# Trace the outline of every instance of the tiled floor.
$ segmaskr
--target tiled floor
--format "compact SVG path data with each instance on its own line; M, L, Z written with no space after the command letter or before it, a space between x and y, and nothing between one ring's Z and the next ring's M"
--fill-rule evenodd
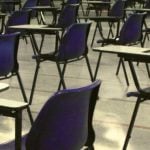
M128 68L128 74L130 78L130 86L127 86L124 77L122 70L120 72L118 76L115 75L118 59L116 55L108 54L104 54L102 59L97 78L102 80L102 83L99 94L99 101L97 101L94 117L94 122L93 122L96 134L96 138L95 147L96 150L121 150L127 130L128 125L135 102L135 98L127 98L125 94L129 91L135 90L135 86L131 77L130 71ZM57 88L58 80L59 79L56 67L54 63L49 62L45 62L41 64L41 65L36 89L31 109L35 119L42 106L48 98L54 93ZM133 135L129 144L128 150L148 150L150 146L149 140L150 138L150 121L149 117L150 109L149 107L150 103L147 101L141 105L141 106L134 129ZM29 98L33 77L35 66L35 60L32 60L32 49L30 45L30 41L27 45L24 40L20 40L19 53L20 72L25 88L28 98ZM79 63L74 63L69 65L65 76L67 83L68 87L79 87L90 83L90 80L87 68L84 60ZM1 143L9 139L12 139L14 135L14 120L9 118L0 116L0 141ZM22 101L22 98L17 81L15 77L4 82L10 83L10 90L0 93L1 98L13 99L15 100ZM147 75L144 63L135 68L138 72L142 86L147 86L150 84L150 80ZM53 37L47 36L46 37L43 50L48 51L53 50L54 40L53 42ZM90 49L89 53L89 57L93 72L94 72L98 55ZM23 117L23 133L25 133L29 130L30 126L29 120L26 112L24 112ZM89 40L91 39L93 32L94 23L93 22ZM40 36L36 36L39 41ZM147 46L149 45L147 42ZM13 150L13 148L9 149Z

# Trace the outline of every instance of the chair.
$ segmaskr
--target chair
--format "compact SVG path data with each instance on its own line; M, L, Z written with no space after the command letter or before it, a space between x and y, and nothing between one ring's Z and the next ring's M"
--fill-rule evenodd
M61 12L60 13L58 17L57 13L54 19L52 24L47 24L43 19L43 24L47 25L52 28L62 28L62 33L60 36L58 32L54 31L47 33L50 35L55 35L56 37L55 47L57 48L59 42L63 33L71 24L75 23L77 19L78 9L78 5L65 5ZM40 48L40 52L41 50L43 45L45 34L42 34L42 38Z
M92 17L86 17L90 19L90 20L94 20L92 21L96 22L96 26L95 27L93 36L91 44L92 47L95 39L95 38L97 30L99 30L100 36L101 34L102 39L104 38L102 30L102 26L101 23L104 22L108 22L109 28L109 30L107 38L111 37L110 36L111 33L113 37L114 35L112 29L112 28L114 25L114 23L117 23L116 36L118 35L120 25L120 21L121 19L124 20L125 13L124 8L125 10L125 1L121 0L117 0L113 5L109 12L108 11L108 16L104 16Z
M91 79L93 82L93 77L91 69L89 62L88 55L87 56L88 52L87 41L90 27L90 23L85 23L79 24L78 23L70 26L63 36L60 42L58 49L55 49L54 52L46 54L38 53L32 58L36 59L37 65L36 63L36 68L33 81L32 86L30 97L30 105L32 102L33 96L36 84L36 82L40 65L41 62L48 61L54 62L56 63L60 79L58 90L60 90L62 86L64 90L66 87L65 81L64 80L64 76L67 64L75 61L79 61L81 59L85 58L87 63L87 64ZM61 63L62 65L62 70L61 67Z
M20 25L26 24L30 24L30 15L31 11L27 10L19 10L21 11L16 11L12 13L13 14L9 16L7 21L5 29L5 33L11 33L16 32L16 30L10 29L9 26Z
M5 35L7 33L11 33L16 32L16 29L10 29L9 26L20 25L26 24L30 24L30 20L31 12L30 10L20 10L18 11L14 11L8 18L5 28L5 33L4 31ZM25 31L23 30L18 32L20 32L20 37L24 39L25 39L25 40L27 44L27 39L26 37L27 35Z
M149 63L150 63L149 55L145 56L144 57L144 53L143 56L139 54L140 55L136 54L137 55L133 54L123 54L121 55L120 53L119 57L123 57L125 61L128 61L131 72L134 82L135 85L137 90L136 92L129 92L127 93L127 97L137 97L137 98L134 108L129 125L126 137L124 142L123 149L124 150L126 150L129 142L134 125L139 108L141 103L145 101L150 100L150 87L144 88L142 88L140 84L140 79L139 81L133 64L134 61L138 62Z
M119 36L113 39L107 39L99 40L98 43L102 43L102 46L111 44L124 45L134 45L140 43L142 47L143 46L142 39L142 30L145 14L141 13L134 13L129 17L123 25L120 32ZM119 63L117 69L116 75L118 75L121 64L123 67L123 69L126 80L127 85L129 85L129 83L126 71L124 62L122 58L120 58ZM100 53L98 59L96 68L94 78L95 80L97 75L99 65L101 58L102 53Z
M54 6L54 4L53 0L39 0L38 3L38 5L43 6Z
M22 10L25 10L29 8L30 7L37 6L38 4L38 0L26 0L23 6L22 5Z
M33 7L38 5L38 0L26 0L24 4L21 9L22 10L30 10L30 7ZM37 15L36 11L32 11L31 15L32 17L36 17Z
M17 58L18 47L19 41L19 33L12 33L10 34L6 34L0 35L0 67L0 80L3 80L8 79L14 76L18 76L17 77L21 91L24 101L25 102L27 103L28 102L27 98L22 81L21 76L20 78L19 68L19 64ZM32 116L29 107L27 109L31 123L33 122Z
M26 148L24 149L31 150L80 150L86 143L89 148L93 145L88 145L87 141L89 140L93 132L92 123L93 114L101 82L99 80L87 86L80 88L72 89L68 89L56 92L53 96L49 98L39 113L35 121L28 134L23 139ZM0 149L5 150L13 146L13 141L11 143L0 145Z

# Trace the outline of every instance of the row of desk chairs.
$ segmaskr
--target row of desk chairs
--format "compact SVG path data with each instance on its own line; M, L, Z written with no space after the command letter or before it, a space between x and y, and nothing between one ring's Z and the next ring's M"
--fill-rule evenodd
M90 24L85 23L87 24L82 23L84 24L74 24L70 27L69 28L62 37L59 47L53 54L37 54L37 55L33 57L36 58L37 62L37 67L38 69L40 63L44 61L53 61L57 64L60 77L60 82L59 86L63 85L63 88L66 88L64 80L64 74L66 66L67 63L71 63L73 61L77 61L83 58L86 58L91 77L92 82L93 81L92 72L91 72L89 63L87 55L88 51L87 42L88 35L90 28ZM29 106L27 103L32 103L32 101L29 102L26 97L25 93L21 79L19 75L19 70L18 66L17 55L19 39L19 34L17 33L12 33L10 32L15 32L6 27L6 33L8 33L1 36L2 39L6 37L8 37L7 41L10 37L13 38L9 41L13 41L12 45L8 43L6 44L10 46L11 47L7 47L9 51L4 51L7 53L2 53L0 57L5 58L3 54L7 56L12 58L9 63L7 62L6 70L3 68L4 62L3 60L1 71L5 71L1 76L3 76L4 75L7 79L9 73L13 75L17 75L20 86L23 93L25 104L22 104L19 108L17 107L13 108L9 106L4 106L0 107L3 111L0 111L3 115L8 115L12 117L15 117L16 121L16 138L15 145L17 150L21 149L20 148L20 144L21 140L20 137L21 129L20 125L21 123L19 119L19 126L18 123L17 112L21 113L24 108L27 108L31 122L32 123L34 122L33 121ZM93 126L89 124L89 125L83 124L79 122L79 125L85 125L80 128L80 129L85 132L80 132L79 131L80 135L75 135L74 138L70 139L72 142L72 140L76 141L74 145L70 145L70 142L67 142L67 147L70 149L76 148L79 149L86 144L87 146L93 142L94 138L94 133L92 134L93 138L89 140L86 143L87 137L85 133ZM40 140L38 139L33 139L32 133L33 131L37 133L37 132L33 130L38 127L38 128L42 128L40 124L45 124L42 119L41 112L40 114L37 123L33 126L29 135L27 138L27 143L26 145L27 149L32 149L34 144L32 140ZM88 114L88 110L85 106L86 110L83 116L83 117L87 124L92 118L93 111L91 115ZM44 139L49 139L46 137L42 137L41 142L38 148L44 150L43 143ZM9 19L7 25L7 26L12 25L16 25L14 24L10 24L14 21L19 21L18 19L14 20L15 19ZM76 46L72 51L69 50L72 49L73 44L75 40L77 41ZM47 110L48 104L47 104L42 112L45 114ZM51 146L56 146L56 143L51 143L49 142L48 146L53 147ZM60 64L64 64L64 68L62 72L60 69ZM69 131L69 124L71 127L74 123L70 123L66 124ZM2 145L2 149L7 149L7 145ZM47 128L46 133L49 130L54 130L55 132L55 129ZM66 149L65 145L66 145L64 140L64 144L60 146L62 147L63 145L65 150ZM92 93L96 96L94 102L97 98L97 93ZM100 83L96 83L96 87L100 86ZM19 17L23 16L24 15L17 13ZM87 114L91 117L88 120ZM17 22L17 24L22 24L22 22ZM55 142L60 139L56 137L56 141ZM14 15L15 16L16 11L11 17ZM94 88L93 84L90 86ZM86 94L86 101L87 99L87 92ZM87 106L89 106L88 101L87 102ZM70 110L70 107L68 103L68 107ZM60 95L59 91L57 95ZM79 140L79 137L83 139ZM78 36L78 40L76 40L76 39ZM69 96L68 100L71 97ZM8 107L9 113L7 110ZM59 129L59 134L60 134L60 130ZM12 51L12 47L14 48ZM97 91L98 92L98 88L97 87ZM39 125L39 121L41 122ZM64 135L64 133L61 134L62 135ZM47 150L47 146L46 144L46 148ZM54 106L50 106L53 107L54 109ZM94 111L93 107L92 110ZM93 129L92 131L89 132L93 132ZM92 145L89 146L93 147ZM23 13L26 11L22 12ZM60 20L62 19L61 17ZM82 93L81 96L82 98ZM78 115L79 116L82 114ZM82 119L81 117L80 120Z
M35 56L39 62L40 63L47 60L56 62L57 64L60 76L60 84L62 84L64 89L65 87L64 79L63 79L65 68L61 73L59 66L61 63L66 65L66 64L71 62L73 61L77 61L85 57L87 61L88 60L87 56L88 51L87 46L87 40L90 27L90 24L86 23L81 23L77 24L74 24L71 26L69 28L65 33L62 38L58 51L56 51L52 54L40 54ZM18 108L15 107L1 106L2 111L0 111L3 115L8 115L17 118L14 114L19 111L20 112L21 111L22 113L22 109L27 108L31 120L32 116L30 110L29 105L27 105L28 102L26 98L23 86L21 79L19 75L19 65L17 60L17 56L19 39L19 33L10 33L12 34L7 34L1 35L0 42L2 42L3 47L4 51L2 49L0 56L2 58L1 61L0 72L2 77L6 78L11 77L9 74L13 75L17 75L20 86L23 93L25 103L22 107L22 105ZM89 107L83 107L87 109L85 109L83 117L86 122L84 124L80 122L79 121L79 125L81 125L80 129L85 132L77 132L81 134L79 135L75 135L72 139L76 141L74 145L70 144L70 142L67 142L67 147L73 149L73 148L77 149L84 145L87 139L87 134L84 134L88 131L87 128L90 127L86 124L88 121L88 108ZM42 128L43 123L45 124L43 118L41 114L49 113L47 111L47 106L48 108L50 104L53 109L55 104L53 105L52 106L51 102L46 102L49 103L45 107L40 114L37 120L35 124L32 128L30 133L27 139L27 149L32 149L32 146L36 144L33 143L34 140L38 140L40 139L34 139L35 137L35 132L38 134L37 137L38 138L39 133L33 130L39 128L38 131L41 131L40 128ZM39 141L39 145L38 148L43 150L44 148L45 143L43 144L45 138L48 139L47 137L42 137L41 140L41 144ZM16 134L17 141L16 142L16 149L18 150L21 148L17 146L20 145L20 139L17 138L18 134ZM57 140L61 140L57 136L55 142L50 144L50 141L48 145L48 146L53 147L51 146L56 146ZM87 98L88 94L86 92L82 92L86 95L85 101L87 104L87 106L89 106L89 104ZM91 89L95 87L97 88L100 84L100 82L95 84L91 85ZM20 133L21 128L16 125L16 133ZM71 126L75 124L71 122L67 124L68 130L69 130L69 125ZM46 133L49 130L57 131L56 130L49 128L47 128ZM75 40L76 42L76 46L72 47L74 42ZM63 145L65 150L66 149L65 144L66 146L65 142ZM64 133L62 133L63 137L62 139L67 139L65 138L64 137ZM97 94L99 93L96 93L95 101L97 98ZM34 137L33 139L32 132L34 132ZM58 98L59 96L61 92L58 92ZM68 103L68 109L72 108L70 107ZM56 120L58 121L58 119L54 119L54 124ZM54 100L49 100L53 103ZM89 98L88 99L89 99L91 94L89 94ZM59 135L61 130L60 128L59 133ZM79 98L80 94L77 97ZM70 99L70 96L67 98ZM85 106L85 103L82 105ZM71 130L73 128L71 127L70 127ZM82 95L81 93L81 96L83 99ZM81 107L80 103L77 107L80 105ZM80 115L76 115L81 116L81 112ZM81 138L79 141L79 137ZM5 149L6 145L4 145ZM68 90L65 91L68 92ZM78 119L81 120L81 118ZM30 121L33 122L33 120ZM86 62L89 63L88 61ZM67 135L66 136L68 139ZM61 147L62 149L62 144Z

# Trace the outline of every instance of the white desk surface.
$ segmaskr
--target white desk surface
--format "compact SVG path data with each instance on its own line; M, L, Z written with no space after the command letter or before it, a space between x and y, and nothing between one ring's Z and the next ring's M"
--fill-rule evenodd
M136 54L140 53L142 56L142 53L144 53L143 55L150 55L150 53L147 52L150 52L150 48L144 48L131 46L127 46L113 45L107 45L109 46L99 47L95 47L94 46L93 51L99 52L112 53L116 54L123 53L129 54L127 53Z

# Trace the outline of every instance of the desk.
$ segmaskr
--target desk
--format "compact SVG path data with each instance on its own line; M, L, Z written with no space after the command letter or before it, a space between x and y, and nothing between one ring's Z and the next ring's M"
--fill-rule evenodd
M93 21L96 22L96 26L94 32L91 44L92 47L95 39L97 28L99 32L102 39L104 39L103 33L102 31L102 27L101 23L104 22L108 22L110 29L109 27L109 32L107 37L108 39L111 33L114 37L117 37L119 35L120 21L123 17L122 15L122 17L110 16L82 16L84 17L79 17L79 19L83 19L87 20L88 19ZM114 36L113 33L112 29L113 23L117 23L116 32Z
M122 53L118 54L118 56L124 58L125 61L128 61L131 72L134 82L135 86L136 86L137 92L130 92L127 94L129 98L129 96L137 97L137 98L133 111L129 125L128 129L124 143L123 148L121 149L126 150L130 139L135 122L138 111L141 103L147 100L150 100L150 87L145 88L141 88L138 78L136 74L136 72L134 68L134 66L132 62L134 61L139 62L150 63L150 53L142 53L138 52L140 53Z
M34 36L34 34L52 34L52 32L56 34L56 48L57 46L57 45L59 37L59 31L61 31L64 29L57 27L50 27L47 25L41 25L27 24L25 25L19 25L13 26L9 26L9 28L16 29L17 32L18 30L18 32L23 30L24 31L29 35L30 35L30 38L34 54L36 55L36 54L41 52L41 48L38 48L38 46Z
M21 135L22 129L22 110L28 107L28 103L22 102L11 100L4 99L0 99L0 114L6 116L15 118L15 150L21 150L21 141L22 133Z
M52 24L56 22L57 18L57 13L61 11L62 10L57 7L49 6L35 6L33 7L28 7L28 9L34 10L38 12L40 12L41 20L43 23L44 24L46 22L44 17L43 12L52 12L53 16L53 19ZM39 23L40 23L39 19L37 18Z
M118 45L112 46L108 45L110 46L98 47L93 48L93 51L98 52L99 52L99 56L98 58L96 67L94 75L94 80L95 80L97 76L98 70L100 63L101 58L103 51L104 53L119 54L124 54L139 53L141 54L142 52L146 52L150 51L150 48L132 47L134 46L120 46ZM129 84L128 79L125 67L124 62L122 59L121 62L123 69L125 77L127 84L128 86Z
M35 56L37 56L41 54L41 47L42 49L41 44L39 48L36 41L36 40L34 36L34 34L50 34L55 33L56 35L56 43L55 50L57 50L58 42L59 38L60 40L59 35L59 31L63 31L63 29L58 27L50 27L47 25L33 25L29 24L27 25L23 25L11 26L8 28L16 29L16 31L20 31L25 30L30 37L31 42L33 50ZM31 104L32 102L34 91L35 86L35 82L33 82L33 83L30 96L29 103ZM36 59L37 66L39 66L39 62L37 57L35 57ZM38 67L36 67L36 70L38 70ZM35 77L33 81L37 79ZM36 73L38 71L35 71L35 75Z
M110 5L112 3L110 2L101 1L95 0L86 0L88 1L84 1L81 3L90 4L94 5L95 3L95 5L100 4L104 5L102 4L106 5Z
M127 8L124 10L128 11L132 11L141 12L150 12L150 9L146 8Z
M82 4L87 4L87 6L85 15L88 16L90 12L90 10L95 10L96 15L99 15L99 10L101 15L101 13L104 8L108 10L109 10L111 4L112 3L108 1L96 0L88 0L86 1L82 1Z

